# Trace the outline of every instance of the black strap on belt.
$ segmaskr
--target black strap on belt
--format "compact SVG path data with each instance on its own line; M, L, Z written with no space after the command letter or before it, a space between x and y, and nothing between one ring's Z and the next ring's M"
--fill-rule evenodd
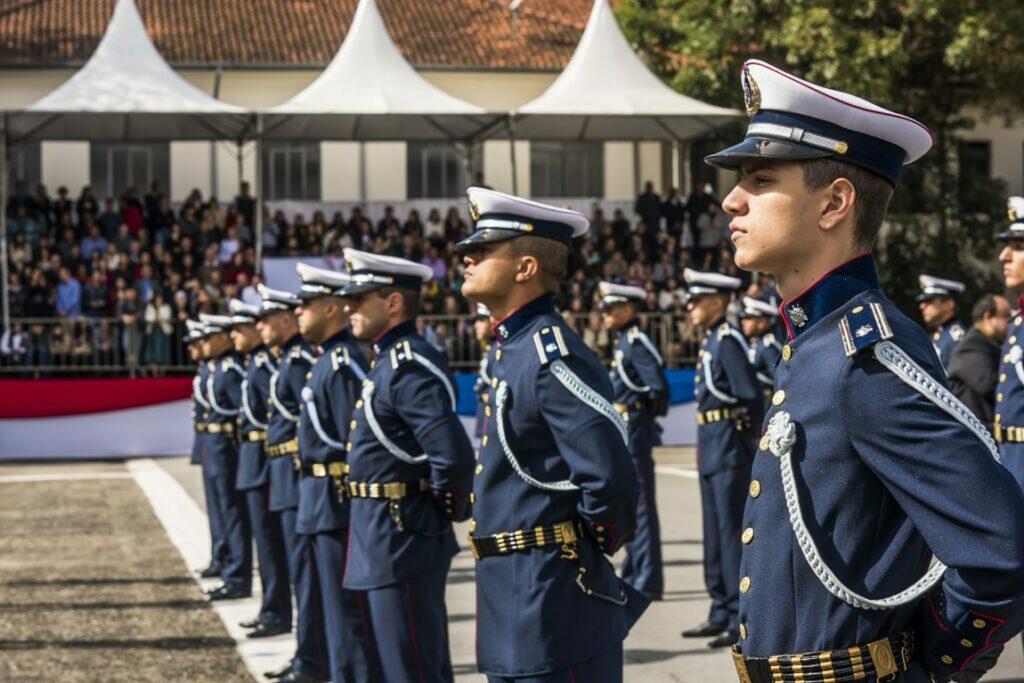
M537 526L532 529L498 533L490 536L468 537L474 556L478 560L488 556L504 555L544 546L559 547L564 544L575 543L579 538L574 524L570 520L549 526Z
M860 646L856 646L846 649L800 654L778 655L766 658L754 658L746 657L734 650L733 659L741 683L845 683L873 678L882 681L892 680L898 672L906 671L913 655L914 648L913 631L909 630Z

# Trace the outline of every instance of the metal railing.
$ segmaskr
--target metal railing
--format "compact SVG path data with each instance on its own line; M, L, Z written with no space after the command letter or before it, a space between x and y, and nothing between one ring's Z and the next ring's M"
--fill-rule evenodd
M195 370L182 339L186 329L182 322L173 322L169 333L160 325L116 318L83 318L72 319L14 319L10 330L0 338L0 375L29 377L85 375L161 376L171 374L189 374ZM472 317L464 315L423 315L418 320L418 328L427 340L446 355L452 368L458 371L475 371L480 361L481 347L475 338ZM699 338L684 316L666 313L640 315L640 324L661 353L668 368L692 365L695 361ZM614 336L602 327L599 313L565 314L566 321L605 363L610 360Z

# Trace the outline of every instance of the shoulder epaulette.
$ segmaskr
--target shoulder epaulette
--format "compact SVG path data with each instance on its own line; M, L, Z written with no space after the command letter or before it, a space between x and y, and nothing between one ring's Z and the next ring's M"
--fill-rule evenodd
M950 335L954 341L959 341L963 336L966 332L962 325L958 323L950 327Z
M390 351L390 357L393 368L397 370L400 366L415 360L411 346L408 340L404 340L395 344Z
M858 305L845 314L839 323L842 340L846 356L853 356L881 341L891 338L893 334L880 303L872 302L862 305Z
M300 357L302 352L302 346L294 346L289 353L289 359L295 359Z
M254 364L258 367L261 367L269 362L269 358L266 351L261 351L256 353L253 359Z
M722 323L717 329L717 338L720 340L725 339L730 333L730 328L728 323Z
M560 328L556 326L546 326L532 336L540 359L541 367L561 358L570 355L569 350L565 342L563 334Z
M761 337L765 345L768 346L776 345L777 341L775 336L773 332L768 332Z
M216 362L212 359L207 361L207 366L208 370L212 371L215 370L216 366Z
M222 372L230 371L235 365L233 357L228 356L221 361L221 368Z
M636 342L639 338L642 333L638 326L632 326L627 332L627 340L631 343Z
M337 372L341 366L347 366L351 365L351 359L347 347L343 346L338 346L333 351L331 355L332 368Z

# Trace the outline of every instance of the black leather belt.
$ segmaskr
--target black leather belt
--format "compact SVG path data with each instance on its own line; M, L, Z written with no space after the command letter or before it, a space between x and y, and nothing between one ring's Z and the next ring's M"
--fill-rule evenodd
M430 481L424 478L413 482L366 482L352 481L344 482L341 488L350 498L365 498L398 500L412 495L430 490Z
M866 644L845 649L801 654L779 655L766 658L748 658L734 650L733 659L741 683L844 683L872 678L882 681L892 680L898 672L906 671L913 656L914 646L913 631L909 630Z
M348 473L348 464L340 462L301 464L298 468L302 475L317 478L323 478L328 476L340 479Z
M548 526L537 526L532 529L498 533L493 535L476 537L469 535L468 540L475 558L479 560L485 557L510 554L516 552L521 552L536 547L555 546L574 543L579 539L574 523L567 521Z

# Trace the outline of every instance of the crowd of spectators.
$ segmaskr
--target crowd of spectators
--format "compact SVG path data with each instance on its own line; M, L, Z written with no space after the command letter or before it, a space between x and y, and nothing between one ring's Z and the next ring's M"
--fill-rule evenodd
M13 320L59 318L59 324L17 323L0 338L0 356L14 364L93 363L130 354L139 365L158 375L161 367L185 363L179 337L184 320L203 312L224 312L230 297L256 300L255 199L246 183L228 204L195 190L179 205L173 205L157 182L143 195L130 187L118 198L97 199L86 186L74 197L62 186L53 198L42 184L31 193L19 182L8 201L10 307ZM619 209L607 217L599 207L589 208L593 228L573 249L567 284L559 301L571 322L594 348L607 351L609 340L596 312L597 283L603 279L645 287L648 292L647 309L674 314L671 338L683 345L694 338L684 316L682 271L686 266L747 277L733 262L726 231L728 220L710 186L699 186L686 198L673 189L661 197L649 182L636 200L632 218ZM358 207L328 216L322 211L286 216L283 211L264 212L263 256L323 256L329 260L340 259L343 248L350 247L398 256L429 265L436 276L423 290L422 313L451 316L470 312L460 293L464 266L451 245L472 231L459 201L444 208L432 208L424 218L414 209L402 217L390 206L379 216L368 216ZM439 348L456 355L464 330L428 323L423 330Z

